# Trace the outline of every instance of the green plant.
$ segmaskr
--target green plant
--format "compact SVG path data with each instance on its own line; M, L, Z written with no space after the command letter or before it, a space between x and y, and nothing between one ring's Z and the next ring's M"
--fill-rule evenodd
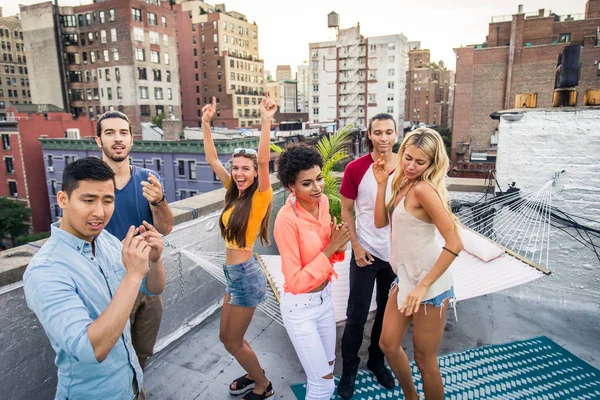
M153 124L161 128L162 130L162 122L166 117L167 116L164 113L153 115L151 119Z
M31 210L21 203L4 197L0 197L0 241L6 236L10 236L13 246L15 246L17 237L26 234L29 230L29 224L28 224L31 214Z
M32 242L36 241L50 237L50 232L44 232L40 233L35 233L31 234L21 235L16 238L16 241L17 245L23 245Z
M333 174L335 165L349 156L348 150L344 143L354 132L356 128L351 125L348 125L329 136L323 136L315 146L317 150L323 158L324 163L322 171L325 182L324 194L328 197L330 208L330 213L332 217L336 217L338 221L341 221L341 199L339 193L340 179ZM271 144L271 150L280 154L285 150L276 144Z

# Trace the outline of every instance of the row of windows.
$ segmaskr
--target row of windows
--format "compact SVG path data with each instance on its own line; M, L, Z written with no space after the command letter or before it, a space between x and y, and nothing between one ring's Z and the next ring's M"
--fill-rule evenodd
M246 26L245 30L243 26L238 26L237 33L241 35L252 36L255 40L257 37L257 31L251 31ZM229 25L226 21L222 21L222 29L226 32L229 26L229 31L234 33L236 32L234 23L229 23ZM216 30L218 26L216 21L212 21L211 25L212 29ZM205 30L205 23L201 21L200 25L200 29ZM195 24L192 24L192 31L196 30ZM190 10L189 14L189 18L192 19L192 13Z
M143 86L139 86L139 90L138 94L140 99L149 99L149 91L148 87ZM164 98L163 88L159 87L155 87L154 90L154 99L159 100L165 99ZM173 98L172 89L167 87L166 92L166 99L168 100L172 100Z
M94 64L102 60L105 62L109 62L111 57L110 56L111 52L113 61L118 61L120 58L119 52L117 48L113 48L112 50L105 49L101 51L89 51L89 58L87 52L77 53L65 53L67 64L72 65L88 65L88 59L90 64ZM68 73L74 72L73 70Z
M2 58L4 62L9 62L26 63L26 57L25 55L21 56L22 55L17 55L16 59L13 59L13 55L12 54L4 53Z
M10 31L7 29L0 29L0 38L2 37L11 38ZM23 40L23 32L21 31L13 31L13 35L14 39L18 39Z
M146 61L146 53L145 49L140 48L136 48L135 51L135 59L138 61ZM150 62L159 64L160 62L160 52L158 51L151 50L150 53ZM170 57L168 53L164 53L164 64L169 65L170 63Z
M142 10L134 8L133 7L131 11L132 13L132 17L133 21L142 22L143 22L142 11ZM158 21L157 14L151 12L147 12L147 20L149 25L157 26L158 25ZM165 28L167 27L167 21L166 16L161 16L160 18L162 27Z
M61 24L65 27L89 26L93 24L97 21L102 24L115 21L116 14L114 9L110 8L107 12L103 10L96 12L88 13L84 14L70 15L60 15L59 19Z
M12 51L12 45L10 41L6 42L4 41L0 41L0 46L2 50ZM14 44L17 51L24 51L25 45L24 43L20 43L18 42Z
M7 89L7 94L9 98L18 98L19 94L17 89ZM21 92L23 97L26 98L32 97L31 96L30 90L24 90L24 88ZM0 90L0 97L4 97L4 91L1 87ZM4 103L3 101L0 107L0 108L4 108Z
M138 67L137 70L137 76L139 80L146 80L148 79L147 68L143 67ZM154 69L152 70L153 80L156 81L162 81L162 70L158 69ZM165 72L165 78L166 82L171 82L171 71L167 70Z
M140 42L145 42L145 38L146 32L143 28L134 27L133 31L134 35L134 40ZM159 45L161 44L160 38L161 36L158 32L152 31L148 31L149 43ZM166 34L162 34L162 41L164 46L169 46L169 36Z
M9 86L17 86L17 78L12 77L6 77L6 85ZM20 80L21 86L25 86L28 87L30 86L29 79L27 78L21 78ZM0 86L2 83L2 78L0 75Z

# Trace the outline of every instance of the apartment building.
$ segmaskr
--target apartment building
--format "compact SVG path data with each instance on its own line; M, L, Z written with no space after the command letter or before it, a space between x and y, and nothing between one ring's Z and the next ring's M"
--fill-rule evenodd
M149 122L153 116L162 114L180 117L179 75L175 18L169 1L153 0L97 0L92 4L73 7L58 7L49 2L20 7L33 103L52 104L70 111L75 117L86 116L93 119L109 110L120 110L130 117L134 134L141 135L141 122Z
M25 50L25 44L20 22L17 16L12 16L4 17L2 13L2 7L0 7L0 50L2 55L0 59L0 120L6 118L6 111L11 104L31 104L31 96L30 83L28 77L27 58Z
M309 79L310 73L308 64L297 65L297 72L296 76L297 84L298 102L297 106L298 108L298 112L304 113L308 113L309 107Z
M260 123L259 106L265 89L264 62L259 58L258 41L258 25L248 21L245 15L234 11L227 11L225 4L211 5L199 0L175 0L174 10L177 14L177 25L179 41L179 60L181 67L181 86L183 107L182 118L184 126L199 126L201 122L201 108L214 96L218 104L216 116L213 121L214 125L230 128L249 127Z
M422 123L429 125L435 125L444 128L451 128L452 119L454 87L454 71L447 69L443 62L436 63L431 61L430 49L421 49L420 42L409 42L409 64L407 73L406 86L405 120L412 126L417 126Z
M350 124L365 127L373 116L379 113L389 113L396 119L400 131L404 124L406 74L408 63L408 46L406 37L401 34L365 38L360 32L360 25L346 29L339 29L336 41L309 43L309 115L312 122L329 122L334 121L341 127Z

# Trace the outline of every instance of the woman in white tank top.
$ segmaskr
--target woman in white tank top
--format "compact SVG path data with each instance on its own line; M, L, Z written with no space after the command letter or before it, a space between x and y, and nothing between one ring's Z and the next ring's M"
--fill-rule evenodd
M420 399L413 381L409 361L401 346L404 335L409 325L413 322L413 338L415 361L421 373L425 398L429 400L444 399L444 389L437 361L437 353L444 330L446 310L449 303L454 300L453 281L448 268L463 247L451 212L448 205L445 178L450 164L441 136L436 131L427 128L419 128L406 136L398 152L398 165L392 181L392 195L386 205L385 192L388 176L385 160L377 160L373 165L373 171L378 183L378 188L375 209L375 225L379 228L391 223L391 244L390 263L397 277L391 289L384 317L380 346L401 386L407 400ZM434 242L436 228L446 241L442 249Z

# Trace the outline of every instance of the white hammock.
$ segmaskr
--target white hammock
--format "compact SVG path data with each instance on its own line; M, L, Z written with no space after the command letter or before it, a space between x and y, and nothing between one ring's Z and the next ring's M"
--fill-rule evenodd
M497 197L468 209L457 214L467 234L476 235L486 242L472 245L471 252L463 250L450 267L455 282L454 287L457 301L464 300L496 292L530 282L550 273L548 269L550 226L550 216L552 188L560 173L558 173L539 190L524 197L517 191ZM279 255L257 255L268 281L267 299L257 307L283 326L279 306L279 299L283 291L284 278L281 269L281 260ZM341 322L346 319L346 309L349 290L349 263L352 251L348 250L344 261L334 265L339 278L332 283L336 321ZM191 251L180 249L182 253L221 282L225 283L222 267L226 254L219 252ZM477 254L482 246L490 246L501 255L489 261L484 261L473 253ZM375 295L373 295L371 310L376 309Z

